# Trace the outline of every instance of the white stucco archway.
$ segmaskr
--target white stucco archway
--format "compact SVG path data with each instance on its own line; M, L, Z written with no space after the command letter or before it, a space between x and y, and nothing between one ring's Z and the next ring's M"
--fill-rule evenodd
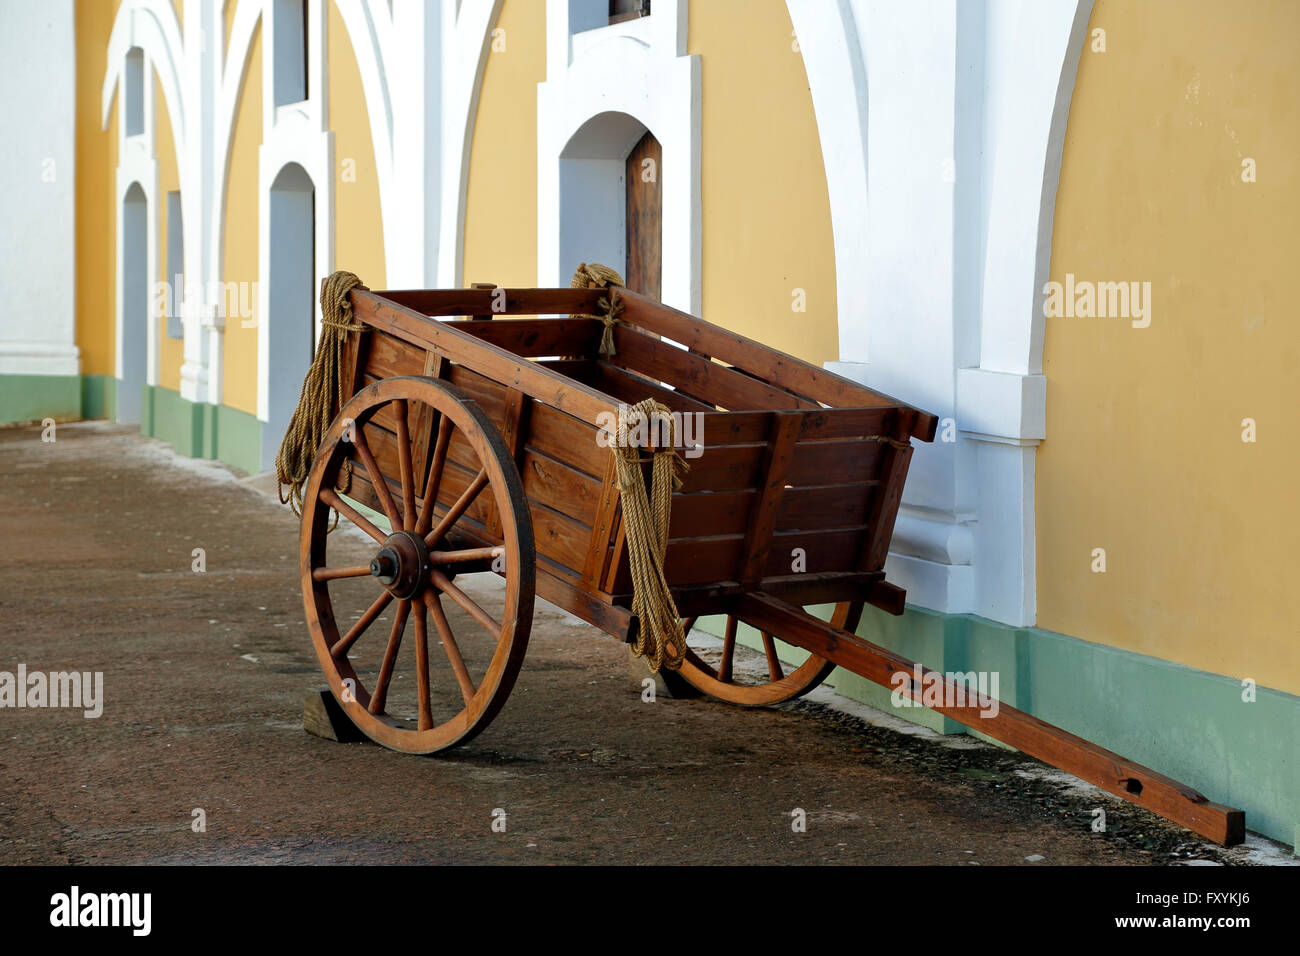
M650 16L599 27L606 5L575 0L547 0L547 78L538 89L538 283L543 286L567 286L578 262L608 255L620 264L624 258L623 160L645 130L652 132L662 148L662 300L671 306L698 314L701 306L700 98L701 80L699 57L686 55L686 0L657 2ZM582 187L583 166L594 179ZM587 191L585 214L577 190Z

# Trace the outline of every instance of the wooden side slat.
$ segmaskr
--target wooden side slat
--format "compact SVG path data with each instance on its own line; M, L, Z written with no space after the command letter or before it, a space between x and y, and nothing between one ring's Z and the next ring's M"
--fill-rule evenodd
M597 301L605 295L604 290L578 289L505 289L505 312L493 312L494 289L413 290L387 290L365 293L376 298L382 298L424 316L465 316L492 314L500 317L526 315L598 314Z
M796 414L775 414L773 418L772 432L765 454L762 468L763 480L759 490L759 497L749 517L740 578L742 584L751 585L761 577L767 564L768 554L786 485L786 479L795 451L801 418Z
M597 508L593 519L586 562L582 570L583 581L589 589L599 591L616 530L615 518L620 501L617 483L615 455L610 452L600 489Z
M506 319L500 318L487 321L451 320L447 324L523 357L560 356L587 356L596 354L603 328L603 324L593 318L559 318Z
M880 474L884 444L849 439L829 441L799 442L786 479L791 485L804 486L874 482Z
M616 325L614 333L616 352L604 360L621 367L629 368L688 392L692 395L728 410L787 409L814 407L812 403L719 364L703 359L687 350L674 347L633 328Z
M618 289L615 294L624 304L623 320L672 339L690 349L695 349L735 366L761 373L774 383L830 406L864 407L888 405L908 407L909 432L926 441L932 441L939 421L936 416L912 409L903 402L737 334L624 289Z

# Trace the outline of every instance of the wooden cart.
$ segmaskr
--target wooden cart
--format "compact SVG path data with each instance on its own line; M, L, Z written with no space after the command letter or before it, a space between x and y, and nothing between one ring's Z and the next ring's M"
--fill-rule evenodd
M901 615L905 593L885 580L883 568L915 439L933 441L935 416L626 289L477 289L442 291L351 291L354 330L342 350L340 411L317 453L304 491L300 562L307 619L321 666L346 713L370 739L401 752L432 753L466 741L487 726L510 694L527 647L535 593L622 641L637 637L626 535L612 449L601 433L624 407L651 397L698 427L677 429L677 442L691 469L672 501L665 574L688 634L686 658L675 678L724 701L757 706L791 699L818 685L838 664L882 685L922 698L918 674L950 690L937 711L1227 845L1243 838L1243 815L1165 777L1003 704L987 717L987 700L853 634L865 603ZM494 606L456 585L457 572L491 569L505 578ZM373 540L359 564L356 541L330 532L335 512ZM755 661L736 649L741 623L754 629L764 649ZM702 615L726 615L722 641L690 627ZM833 620L826 623L803 608L835 604ZM414 654L399 654L407 624L413 624ZM601 321L611 305L617 320Z

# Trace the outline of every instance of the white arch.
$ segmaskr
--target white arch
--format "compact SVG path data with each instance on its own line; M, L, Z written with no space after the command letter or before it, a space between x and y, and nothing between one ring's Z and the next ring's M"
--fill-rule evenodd
M184 54L180 25L174 9L167 0L125 0L115 18L109 41L107 67L101 90L101 126L108 129L113 98L121 80L127 52L134 46L143 49L158 76L172 126L178 169L183 169L182 155L187 134L187 110L182 94L180 62ZM146 78L151 74L146 68Z
M700 129L701 77L699 57L685 55L686 0L671 0L655 7L652 16L574 33L570 31L571 0L547 0L547 79L538 88L538 284L567 285L576 262L566 262L561 244L562 203L565 193L562 155L580 129L602 114L623 114L654 134L662 149L662 301L698 315L702 302L701 269L702 227L700 193Z
M917 604L948 612L973 612L1014 625L1035 621L1034 449L1045 434L1045 382L1041 374L1043 327L1040 290L1049 266L1053 211L1070 97L1092 0L994 0L982 5L919 6L852 0L786 0L803 51L826 167L836 249L840 358L833 368L954 420L961 441L924 446L915 453L887 570Z
M803 58L812 98L827 181L836 262L837 306L839 316L867 315L869 291L862 279L862 265L868 253L868 182L867 178L868 86L855 17L850 0L787 0L787 8ZM868 357L863 342L862 361ZM841 327L841 341L846 333Z

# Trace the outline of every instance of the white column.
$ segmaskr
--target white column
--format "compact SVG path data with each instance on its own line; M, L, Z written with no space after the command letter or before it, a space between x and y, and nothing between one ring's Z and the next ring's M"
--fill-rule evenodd
M4 94L0 98L0 126L6 133L0 152L0 182L5 183L5 229L0 231L0 288L6 291L6 306L0 313L0 375L74 376L81 373L75 326L75 165L76 68L73 0L50 0L40 3L6 3L0 37L0 60L4 65Z

